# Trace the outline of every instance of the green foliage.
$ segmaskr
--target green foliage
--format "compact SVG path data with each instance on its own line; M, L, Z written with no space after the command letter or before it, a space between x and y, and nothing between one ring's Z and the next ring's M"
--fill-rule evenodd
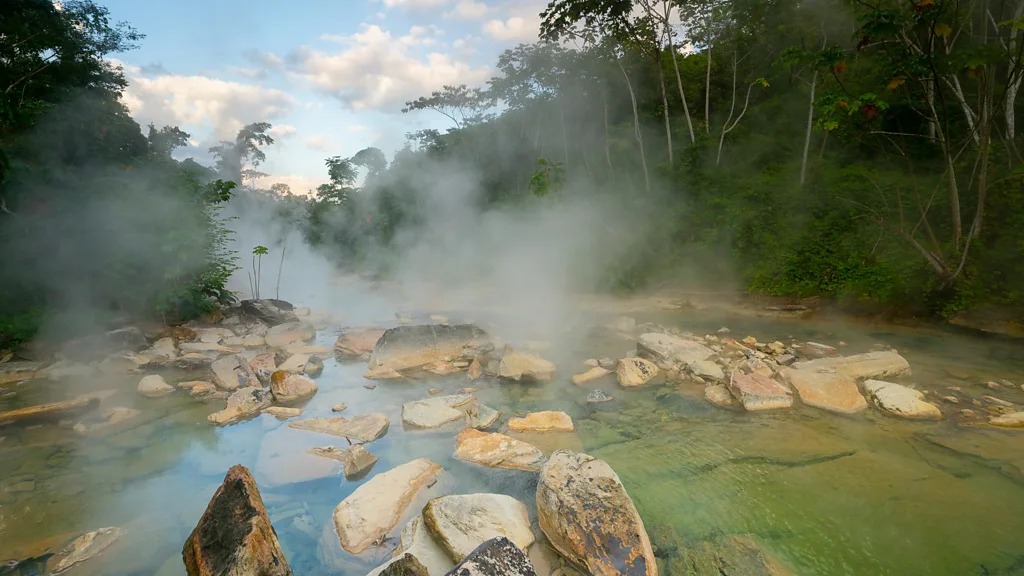
M529 189L532 194L539 197L545 196L557 190L563 186L565 182L565 174L564 165L560 163L552 161L546 158L539 158L537 161L537 169L531 176L529 184Z

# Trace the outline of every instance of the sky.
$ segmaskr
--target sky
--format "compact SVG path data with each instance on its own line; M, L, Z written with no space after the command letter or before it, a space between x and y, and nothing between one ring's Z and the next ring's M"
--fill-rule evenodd
M267 120L276 143L265 150L269 158L258 169L271 175L260 184L286 183L294 193L306 193L326 180L325 157L350 156L369 145L380 148L389 157L404 145L406 134L425 128L445 129L451 126L443 116L429 110L403 114L404 103L429 94L447 84L485 85L502 50L535 40L545 0L260 0L178 0L174 1L102 0L114 21L125 21L146 36L135 51L111 55L123 67L130 84L122 99L140 125L176 125L191 135L190 146L176 155L211 164L208 147L233 136L246 124Z

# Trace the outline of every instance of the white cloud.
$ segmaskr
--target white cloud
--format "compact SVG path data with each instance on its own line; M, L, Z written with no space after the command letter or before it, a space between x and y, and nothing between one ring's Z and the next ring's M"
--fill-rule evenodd
M295 126L288 124L274 124L268 131L270 135L276 139L286 138L297 133L297 129Z
M467 20L477 20L483 18L488 12L488 6L482 2L474 0L459 0L453 9L446 13L446 17Z
M344 45L341 51L330 53L303 47L289 55L287 62L291 72L313 85L316 89L339 99L356 110L379 109L394 113L407 101L429 93L446 84L480 84L489 77L488 67L473 67L449 54L438 51L424 52L423 48L401 39L410 37L419 38L431 30L425 27L421 33L411 30L408 36L397 38L379 25L363 25L361 32L337 39Z
M316 135L308 137L305 141L305 146L313 150L321 151L325 149L328 145L328 137L321 135Z
M484 31L493 38L500 41L532 41L537 39L539 33L540 21L539 15L533 16L513 16L504 20L496 19L489 20L483 27Z
M280 183L287 184L293 194L298 195L312 196L317 186L327 182L327 178L314 178L297 174L286 174L282 175L273 174L255 180L257 187L269 189L273 184Z
M346 129L350 132L357 133L368 131L369 127L368 126L360 124L349 125Z
M399 7L409 9L423 9L439 7L449 3L452 0L383 0L384 5L388 8L392 8Z

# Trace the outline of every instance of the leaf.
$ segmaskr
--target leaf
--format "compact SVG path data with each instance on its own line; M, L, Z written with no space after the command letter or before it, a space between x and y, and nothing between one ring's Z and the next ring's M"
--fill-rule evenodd
M895 77L889 81L886 87L887 90L894 90L898 88L904 84L906 79L903 77Z
M948 38L952 34L953 30L950 26L944 23L936 23L933 28L933 31L936 36L944 38Z

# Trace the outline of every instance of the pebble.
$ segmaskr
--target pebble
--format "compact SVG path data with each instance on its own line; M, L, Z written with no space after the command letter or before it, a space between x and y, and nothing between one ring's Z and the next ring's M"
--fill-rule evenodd
M600 403L612 401L614 398L603 391L598 389L595 389L587 395L587 403Z
M428 389L428 394L431 395L436 395L440 394L444 391L443 388L436 387Z
M365 388L371 390L375 389L377 386L377 384L373 383L367 383L362 386Z
M333 406L332 409L333 412L341 412L347 409L347 404L343 402L342 403L338 403Z

